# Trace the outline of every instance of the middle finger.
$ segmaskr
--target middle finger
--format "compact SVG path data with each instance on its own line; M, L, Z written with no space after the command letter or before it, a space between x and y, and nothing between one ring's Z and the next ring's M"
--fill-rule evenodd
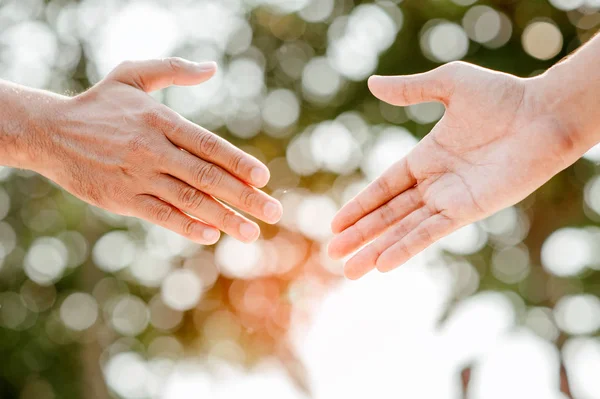
M203 192L211 195L265 222L273 224L278 222L282 214L282 207L278 201L259 190L243 182L230 174L223 169L215 165L198 158L191 154L173 147L172 152L168 158L170 164L166 168L165 172L185 182Z

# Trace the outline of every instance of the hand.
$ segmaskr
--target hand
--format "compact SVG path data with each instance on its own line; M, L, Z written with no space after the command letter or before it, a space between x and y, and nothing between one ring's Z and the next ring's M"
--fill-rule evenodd
M350 278L358 278L374 268L384 272L392 270L438 240L465 225L486 217L523 199L557 173L575 161L586 150L574 140L570 127L556 110L556 97L544 96L544 78L523 79L462 63L451 63L427 73L403 77L373 77L368 81L372 93L381 100L399 106L435 101L445 103L446 114L435 127L405 158L400 160L344 207L333 220L332 229L336 234L328 249L333 258L344 257L367 245L346 263L345 274Z
M244 153L216 135L190 122L155 100L146 93L173 85L195 85L207 80L217 71L214 63L197 64L176 58L125 63L119 66L102 81L85 93L62 102L49 128L52 136L47 144L50 156L45 156L43 165L38 165L37 171L53 180L84 201L116 213L141 218L164 227L203 244L212 244L218 240L221 230L240 240L248 242L256 239L260 233L258 225L228 207L224 202L269 223L276 223L282 214L281 204L254 187L264 187L270 177L268 169L255 158Z

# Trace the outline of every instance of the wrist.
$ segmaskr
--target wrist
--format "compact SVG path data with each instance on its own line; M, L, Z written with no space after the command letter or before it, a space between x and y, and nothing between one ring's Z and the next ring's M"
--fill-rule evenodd
M58 128L57 118L61 103L65 102L65 98L49 92L45 92L7 83L0 83L0 164L11 167L32 170L38 172L50 156L50 150L53 141L52 137Z
M569 143L572 150L578 158L590 148L600 142L600 114L597 110L600 106L597 83L593 78L581 74L566 61L553 67L538 77L527 79L535 116L547 118L553 121Z

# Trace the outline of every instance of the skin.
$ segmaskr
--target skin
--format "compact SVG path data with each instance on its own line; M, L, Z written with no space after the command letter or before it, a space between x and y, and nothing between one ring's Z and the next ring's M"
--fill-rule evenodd
M466 225L482 219L525 198L556 174L571 165L600 140L600 118L597 111L600 104L600 36L592 40L574 55L538 77L525 79L460 62L451 63L424 74L389 77L374 76L369 81L370 91L381 100L399 107L437 100L446 106L445 115L434 128L405 158L401 159L340 210L332 222L332 229L335 235L329 246L329 253L335 260L355 253L344 266L347 278L356 279L376 268L382 272L393 270L441 238Z
M178 58L123 63L91 89L73 98L69 98L0 81L0 161L3 165L32 170L45 176L86 202L118 214L140 218L164 227L202 244L214 244L219 238L221 231L247 243L256 240L260 233L258 225L231 208L235 208L268 223L276 223L283 213L280 203L258 189L267 184L270 174L265 165L212 133L192 123L153 99L148 93L174 85L197 85L211 78L217 70L214 63L194 63Z

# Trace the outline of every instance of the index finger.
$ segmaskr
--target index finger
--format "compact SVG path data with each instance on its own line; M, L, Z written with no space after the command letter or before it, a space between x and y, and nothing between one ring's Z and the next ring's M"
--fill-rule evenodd
M165 134L173 144L206 161L219 166L246 183L259 188L264 187L268 182L270 178L270 173L267 167L257 159L251 155L246 153L215 134L197 125L178 115L174 115L173 118L172 126L165 131Z
M337 213L332 222L332 229L335 234L340 233L364 217L388 202L401 193L413 187L417 183L408 166L406 157L395 164L348 203Z

